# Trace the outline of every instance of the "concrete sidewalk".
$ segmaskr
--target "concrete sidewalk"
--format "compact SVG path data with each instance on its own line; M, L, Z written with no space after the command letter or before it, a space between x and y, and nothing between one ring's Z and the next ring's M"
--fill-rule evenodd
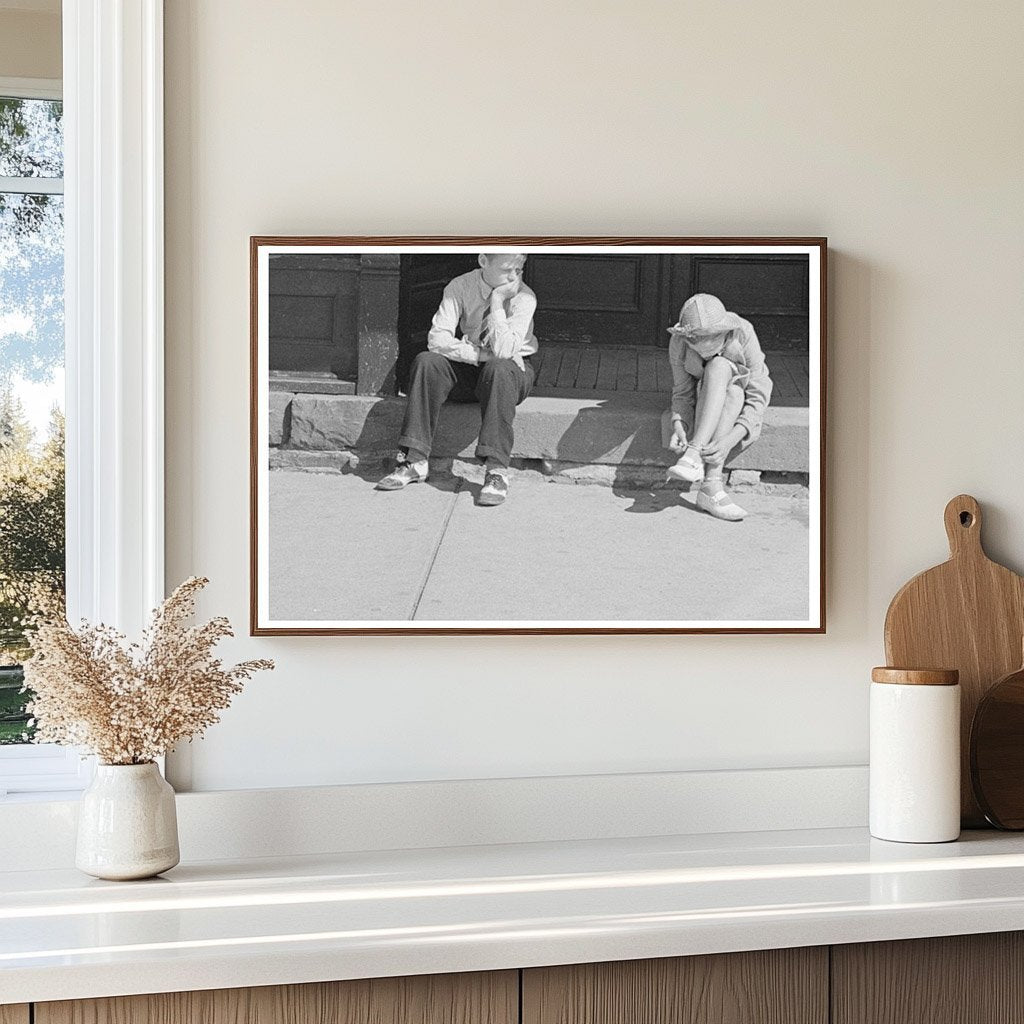
M443 478L391 493L374 491L372 478L354 473L319 474L278 470L270 472L270 610L273 620L324 622L551 620L800 620L808 618L808 501L806 493L736 495L751 514L743 523L723 523L695 509L691 495L670 490L647 491L543 482L531 477L513 481L508 502L494 509L475 505L481 479Z

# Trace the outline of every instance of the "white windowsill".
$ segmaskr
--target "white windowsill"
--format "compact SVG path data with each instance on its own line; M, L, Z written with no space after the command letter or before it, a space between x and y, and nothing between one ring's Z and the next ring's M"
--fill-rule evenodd
M92 757L82 757L76 750L51 744L19 744L0 746L0 801L6 802L76 798L92 779L95 761Z
M60 791L20 792L5 792L0 788L0 801L7 805L14 805L73 802L80 798L82 792L75 790Z
M867 823L867 768L849 766L464 780L188 793L176 797L183 858L190 861L241 860L375 850L452 847L661 835L854 827ZM0 872L72 867L79 799L53 800L52 793L0 799Z

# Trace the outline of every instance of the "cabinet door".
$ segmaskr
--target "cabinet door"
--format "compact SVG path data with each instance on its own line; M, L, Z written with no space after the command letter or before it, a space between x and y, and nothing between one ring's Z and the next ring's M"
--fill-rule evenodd
M518 980L516 971L499 972L445 975L163 994L35 1004L35 1024L518 1024Z
M523 1024L826 1024L828 1017L828 949L819 947L532 969L523 972Z
M970 1024L1007 1024L1024 1020L1024 933L997 933L989 934L832 946L832 999L834 1024Z
M24 1004L12 1005L0 1006L0 1024L29 1024L30 1018L28 1005Z

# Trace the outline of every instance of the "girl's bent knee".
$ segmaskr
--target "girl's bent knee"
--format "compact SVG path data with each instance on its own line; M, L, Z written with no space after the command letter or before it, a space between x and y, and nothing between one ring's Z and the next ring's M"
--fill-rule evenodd
M721 356L715 356L707 362L704 371L706 376L709 374L715 378L721 378L727 381L732 379L733 364L727 359Z

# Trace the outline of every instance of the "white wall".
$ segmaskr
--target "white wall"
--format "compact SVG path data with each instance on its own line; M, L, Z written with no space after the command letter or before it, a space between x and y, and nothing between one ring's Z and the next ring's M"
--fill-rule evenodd
M278 670L254 682L190 758L195 789L498 776L864 763L866 759L866 697L870 667L882 659L881 628L889 596L910 574L947 557L941 511L949 496L968 490L984 503L989 554L1024 570L1021 365L1024 318L1023 6L1016 2L733 2L443 3L313 0L167 0L168 583L200 571L214 580L201 611L227 613L243 634L247 620L248 236L274 233L827 235L831 242L829 446L829 630L824 637L237 639L226 654L277 658Z
M0 77L60 79L62 75L60 0L44 5L44 9L28 10L17 9L18 4L9 0L0 0Z

